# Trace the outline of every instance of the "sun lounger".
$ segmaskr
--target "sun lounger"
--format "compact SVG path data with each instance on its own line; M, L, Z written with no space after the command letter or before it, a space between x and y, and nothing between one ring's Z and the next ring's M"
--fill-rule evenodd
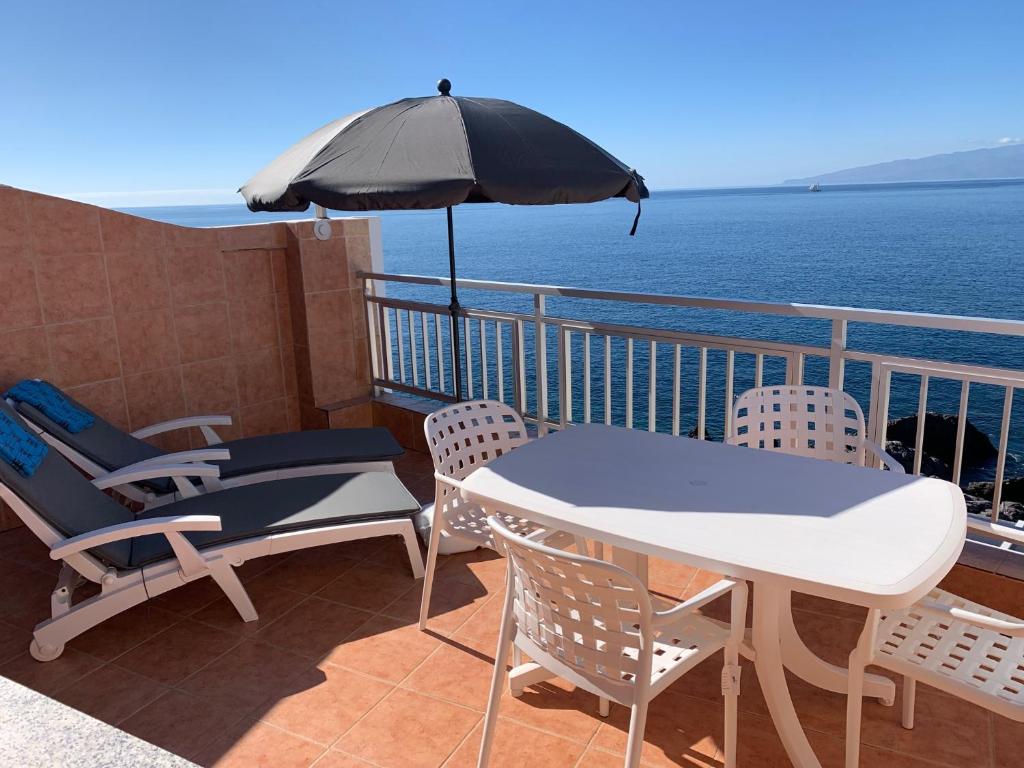
M155 424L129 433L111 424L66 394L61 393L72 405L94 417L93 425L76 433L69 431L35 407L24 402L10 403L55 449L92 478L100 477L110 472L152 463L169 464L202 461L216 464L220 470L219 478L203 478L202 490L208 491L291 477L370 471L393 471L393 461L403 455L403 449L386 428L360 428L304 431L245 438L223 442L213 427L231 424L231 416L192 416ZM124 495L149 507L158 506L181 497L170 479L157 477L124 485L121 490ZM199 428L209 445L204 450L167 454L143 439L162 433L187 428Z
M219 467L207 463L155 464L91 482L51 448L29 477L0 459L0 497L50 549L50 557L64 563L51 598L51 617L36 626L29 652L41 662L57 658L68 641L105 620L147 600L205 576L213 577L245 621L254 621L258 614L233 568L253 558L351 540L389 535L403 536L415 578L423 577L423 564L412 520L420 506L392 472L367 472L291 478L234 488L175 501L137 516L102 490L124 481L141 482L145 476L172 478L187 489L191 478L216 479ZM85 579L101 585L99 594L74 603L73 592ZM0 401L0 411L28 430L12 409Z

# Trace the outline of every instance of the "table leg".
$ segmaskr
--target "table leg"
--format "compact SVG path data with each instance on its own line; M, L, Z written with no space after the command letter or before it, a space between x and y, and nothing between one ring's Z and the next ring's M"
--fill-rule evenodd
M786 668L803 680L819 688L844 695L848 692L848 673L846 669L829 663L821 659L804 644L795 626L791 605L791 593L787 591L782 599L779 623L783 662ZM865 674L863 686L863 696L877 699L886 706L892 706L895 700L895 683L885 676L874 674Z
M754 609L752 638L756 654L755 667L765 701L779 736L792 764L798 768L820 768L820 764L808 741L797 716L789 692L784 670L780 630L780 617L786 613L789 595L787 590L757 582L754 591Z
M612 547L612 562L633 574L637 576L646 588L648 585L648 565L649 559L647 555L643 555L620 547Z

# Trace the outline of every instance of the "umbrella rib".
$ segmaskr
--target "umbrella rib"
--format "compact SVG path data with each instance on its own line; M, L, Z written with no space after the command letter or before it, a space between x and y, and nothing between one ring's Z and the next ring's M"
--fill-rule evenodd
M468 134L458 99L451 97L455 103L456 111L462 131L470 166L470 170L473 180L474 187L478 181L473 157L472 148L468 138Z

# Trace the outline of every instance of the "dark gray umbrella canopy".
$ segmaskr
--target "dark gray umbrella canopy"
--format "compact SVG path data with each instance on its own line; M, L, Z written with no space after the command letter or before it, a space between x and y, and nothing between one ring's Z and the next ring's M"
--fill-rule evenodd
M338 120L309 135L240 189L252 211L303 211L312 203L337 210L437 209L468 202L493 202L528 205L593 202L613 197L624 197L634 202L649 195L641 177L600 147L567 126L537 112L502 99L442 96L406 99Z
M506 100L450 96L451 83L445 79L438 83L439 96L407 99L347 116L317 130L284 152L240 189L251 211L305 211L311 203L329 209L354 211L447 208L453 359L458 360L460 307L457 292L452 207L461 203L490 202L532 205L594 202L620 196L638 204L631 234L635 234L641 199L649 196L641 176L584 136L545 115ZM454 365L455 398L461 399L461 369Z

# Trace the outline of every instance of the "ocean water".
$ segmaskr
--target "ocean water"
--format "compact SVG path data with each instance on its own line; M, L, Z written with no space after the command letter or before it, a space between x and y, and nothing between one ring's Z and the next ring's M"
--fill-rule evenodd
M678 294L1024 319L1024 181L965 182L827 186L820 194L792 187L655 192L644 204L637 237L627 236L636 208L622 199L587 205L540 207L467 205L454 209L459 277ZM557 298L548 300L548 314L636 325L828 346L830 329L827 321ZM849 348L1011 368L1024 368L1024 339L852 323L849 329ZM446 220L443 210L381 213L386 272L434 275L447 274ZM128 209L130 213L189 226L208 226L296 218L295 214L252 214L241 205ZM1003 391L993 386L973 385L968 417L995 440L999 433ZM708 430L721 436L724 355L709 356ZM531 298L466 290L459 296L465 306L531 312ZM646 427L648 358L645 344L635 346L634 423ZM1024 474L1024 394L1014 401L1008 474ZM919 378L894 375L890 416L910 415L916 411ZM688 430L696 418L696 360L683 357L683 429ZM956 413L960 385L933 380L929 394L928 409ZM867 408L870 373L865 364L847 365L847 389ZM443 288L391 285L388 294L448 303ZM753 383L753 356L737 356L735 392ZM656 359L659 388L671 381L671 353L667 349ZM671 395L659 389L658 428L669 428ZM625 410L621 373L613 391L615 420L622 422ZM599 353L595 353L595 414L603 414ZM825 366L810 362L805 372L808 383L827 383ZM966 479L991 475L991 466L966 474ZM782 374L766 364L766 383ZM576 370L577 410L581 374Z

